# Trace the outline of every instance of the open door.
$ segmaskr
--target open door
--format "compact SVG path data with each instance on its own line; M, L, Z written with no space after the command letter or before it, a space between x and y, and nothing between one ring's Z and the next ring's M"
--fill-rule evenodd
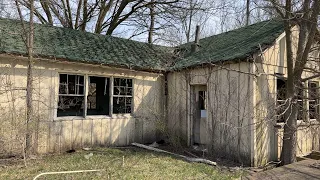
M192 138L192 144L196 144L198 145L202 144L206 144L207 130L207 89L206 85L196 85L194 86L193 87L193 98L194 100L192 104L191 103L193 110L193 119Z

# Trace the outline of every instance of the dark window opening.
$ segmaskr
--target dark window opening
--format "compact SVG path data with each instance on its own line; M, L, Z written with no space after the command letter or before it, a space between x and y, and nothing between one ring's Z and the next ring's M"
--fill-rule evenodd
M283 122L285 121L285 117L284 113L286 109L286 104L285 106L286 100L286 80L284 79L277 79L277 109L277 117L278 115L277 121L279 122Z
M132 109L133 93L133 84L132 79L116 78L114 78L113 100L113 113L115 114L119 114L132 113Z
M285 112L287 108L286 103L286 85L287 81L284 79L277 79L277 114L278 118L277 121L280 122L284 122L285 120ZM304 102L303 102L305 98L304 96L304 92L305 92L303 83L302 83L297 87L296 87L298 92L297 97L297 105L298 107L297 120L303 120L304 118L305 111L306 111L304 107Z
M199 104L200 110L206 110L206 91L199 91Z
M308 83L308 87L309 101L309 115L310 119L316 119L318 118L319 110L318 103L319 105L318 97L319 99L319 87L317 82L314 82L312 81Z
M59 87L59 98L57 115L58 117L65 116L83 116L84 102L84 76L74 75L64 74L60 74Z
M92 76L90 77L89 77L87 103L87 115L109 115L109 98L110 100L109 91L110 78L100 77L96 77Z

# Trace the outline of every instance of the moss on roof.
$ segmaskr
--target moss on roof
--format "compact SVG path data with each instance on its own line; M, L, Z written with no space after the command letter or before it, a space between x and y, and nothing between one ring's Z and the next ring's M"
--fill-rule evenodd
M265 21L241 28L220 34L201 39L199 43L200 44L199 51L195 52L191 52L191 46L193 43L184 44L178 47L183 54L183 57L177 60L171 69L178 69L190 67L208 63L215 63L221 61L234 60L238 59L240 60L245 59L249 57L254 53L260 51L260 44L262 48L268 47L274 43L275 39L279 37L280 34L284 32L283 22L273 19L275 20L271 20Z
M34 51L36 56L49 58L64 59L72 61L101 64L105 65L143 70L152 71L176 70L200 65L208 63L215 63L220 61L239 60L246 59L256 52L260 51L260 44L262 48L268 47L273 44L275 40L284 30L282 21L271 20L258 23L224 33L201 39L199 51L195 52L191 52L191 45L194 43L187 43L175 48L153 45L136 41L119 38L106 35L102 35L65 28L56 27L45 25L35 24L35 36ZM22 29L20 21L7 19L0 19L0 53L19 54L26 55L27 51L22 36ZM179 49L180 53L184 52L182 57L173 59L173 49Z
M167 47L152 45L146 43L114 37L106 35L101 35L65 28L56 27L45 25L35 24L34 51L36 56L60 59L65 59L73 61L93 63L130 68L134 68L146 70L165 70L166 65L164 61L170 57L170 51ZM27 52L25 45L21 36L22 32L21 22L16 20L4 19L0 19L0 53L20 54L25 55Z

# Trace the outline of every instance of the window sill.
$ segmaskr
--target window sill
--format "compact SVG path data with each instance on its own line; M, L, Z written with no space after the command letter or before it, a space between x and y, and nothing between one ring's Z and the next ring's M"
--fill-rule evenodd
M310 120L306 122L306 121L301 120L297 120L297 125L299 126L303 126L312 125L319 124L319 122L315 119L310 119ZM275 126L274 124L274 127L278 127L283 128L285 124L284 122L279 122L278 124L277 122Z
M54 118L54 121L64 121L81 120L87 120L104 119L129 119L133 117L132 114L113 114L112 116L108 115L90 115L85 117L79 116L66 116L58 117Z

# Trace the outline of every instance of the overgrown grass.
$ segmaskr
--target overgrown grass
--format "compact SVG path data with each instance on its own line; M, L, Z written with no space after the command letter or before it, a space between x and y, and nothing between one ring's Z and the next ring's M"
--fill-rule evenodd
M43 172L60 171L80 170L99 169L105 169L101 172L79 173L70 175L66 174L60 175L47 175L38 179L121 179L230 179L237 178L240 174L240 172L233 173L226 171L222 171L218 168L203 164L195 163L189 163L177 158L163 154L138 149L134 148L130 149L120 149L100 148L93 151L82 151L69 154L55 155L46 156L40 159L34 160L29 160L27 169L22 164L9 165L5 167L0 167L0 179L32 179L38 174ZM84 157L90 153L94 155L88 159Z

